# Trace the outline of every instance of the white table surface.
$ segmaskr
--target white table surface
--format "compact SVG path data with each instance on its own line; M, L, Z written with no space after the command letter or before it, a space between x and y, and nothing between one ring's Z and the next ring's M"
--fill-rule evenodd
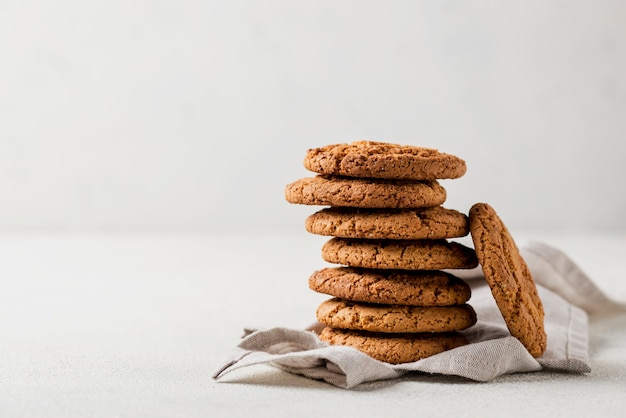
M316 307L325 297L309 290L306 282L311 272L326 265L319 255L325 238L300 232L282 233L260 231L244 234L164 234L0 235L0 417L96 417L347 416L626 416L626 314L590 320L590 356L593 370L588 376L541 372L506 376L489 383L477 383L458 378L414 374L397 380L366 384L349 391L263 366L235 372L222 382L212 381L211 375L238 342L244 326L304 328L313 321ZM538 239L563 249L613 297L626 301L626 234L570 234L527 234L517 239Z

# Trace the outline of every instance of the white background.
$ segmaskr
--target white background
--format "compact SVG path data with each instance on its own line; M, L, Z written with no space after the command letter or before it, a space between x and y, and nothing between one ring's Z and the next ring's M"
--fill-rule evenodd
M511 228L529 230L582 231L626 231L626 3L617 1L395 1L391 2L197 1L0 1L0 231L168 230L199 231L276 228L298 229L313 208L288 205L282 196L285 184L310 174L300 164L307 148L338 142L369 139L433 147L465 158L469 170L464 178L443 182L449 196L446 206L465 211L476 201L490 202Z

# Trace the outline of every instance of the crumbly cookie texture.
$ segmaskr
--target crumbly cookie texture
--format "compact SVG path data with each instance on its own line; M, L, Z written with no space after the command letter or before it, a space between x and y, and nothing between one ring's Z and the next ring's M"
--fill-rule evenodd
M322 323L335 328L387 333L411 333L459 331L470 327L476 323L476 314L473 308L466 304L462 305L439 307L431 307L396 305L386 305L359 303L336 298L332 298L322 303L318 308L316 314L318 320Z
M468 344L467 338L461 333L393 334L370 333L351 330L344 330L325 327L320 334L320 339L332 345L351 346L377 360L392 364L397 364L413 362L449 350Z
M314 234L346 238L381 239L438 239L462 237L469 233L469 223L466 215L456 210L437 206L421 209L366 209L337 207L325 208L309 216L304 223L307 231Z
M308 170L322 174L337 175L354 177L425 180L460 178L467 171L465 161L456 156L440 152L436 149L371 141L359 141L351 143L336 144L308 150L303 163Z
M315 291L351 301L384 304L410 305L417 306L446 306L463 304L470 299L471 293L469 285L464 281L448 273L440 271L375 270L344 267L322 269L313 273L309 279L309 287Z
M469 210L470 230L478 259L495 300L512 335L519 339L533 357L539 357L546 351L547 338L544 327L544 310L531 274L514 241L508 230L493 208L486 203L477 203Z
M296 204L369 208L418 208L436 206L443 204L446 198L446 191L436 180L426 181L373 180L318 175L311 178L303 178L287 185L285 189L285 197L288 202Z
M425 270L459 269L468 269L476 267L478 263L474 250L459 243L445 240L367 240L336 238L332 238L322 246L322 258L327 262L355 267L378 269Z

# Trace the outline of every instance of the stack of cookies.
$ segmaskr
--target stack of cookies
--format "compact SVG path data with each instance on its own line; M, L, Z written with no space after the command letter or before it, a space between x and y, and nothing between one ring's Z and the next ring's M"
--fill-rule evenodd
M395 364L415 361L468 343L465 336L459 332L476 324L476 314L468 302L470 295L469 285L449 272L450 269L468 269L478 266L476 251L450 239L466 236L469 232L468 218L464 213L442 207L447 193L437 180L460 178L466 171L465 162L458 157L427 148L363 141L350 144L339 144L308 150L304 163L306 168L318 174L314 177L297 180L286 187L285 196L289 203L322 206L329 206L306 218L306 228L310 233L333 237L322 247L322 257L328 262L340 266L318 270L308 279L311 289L334 297L319 305L317 319L326 326L319 337L331 344L350 345L379 360Z

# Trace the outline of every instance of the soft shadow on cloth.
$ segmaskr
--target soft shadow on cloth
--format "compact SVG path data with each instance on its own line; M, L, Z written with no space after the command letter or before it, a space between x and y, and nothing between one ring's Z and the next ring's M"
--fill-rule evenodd
M591 371L588 355L588 314L606 314L626 311L626 305L610 300L567 255L555 248L542 243L534 242L522 246L520 250L535 280L545 311L545 325L548 341L546 352L540 358L534 359L519 341L511 336L497 307L480 269L452 272L467 281L473 289L470 303L477 312L478 323L464 332L471 343L415 362L394 365L377 361L351 347L329 345L319 339L314 331L320 324L315 324L308 330L277 328L261 330L247 330L245 337L212 377L218 380L234 370L261 364L268 364L291 373L326 382L339 387L349 389L364 383L398 378L412 372L461 377L472 381L487 382L505 374L525 372L550 371L573 373L587 373Z

